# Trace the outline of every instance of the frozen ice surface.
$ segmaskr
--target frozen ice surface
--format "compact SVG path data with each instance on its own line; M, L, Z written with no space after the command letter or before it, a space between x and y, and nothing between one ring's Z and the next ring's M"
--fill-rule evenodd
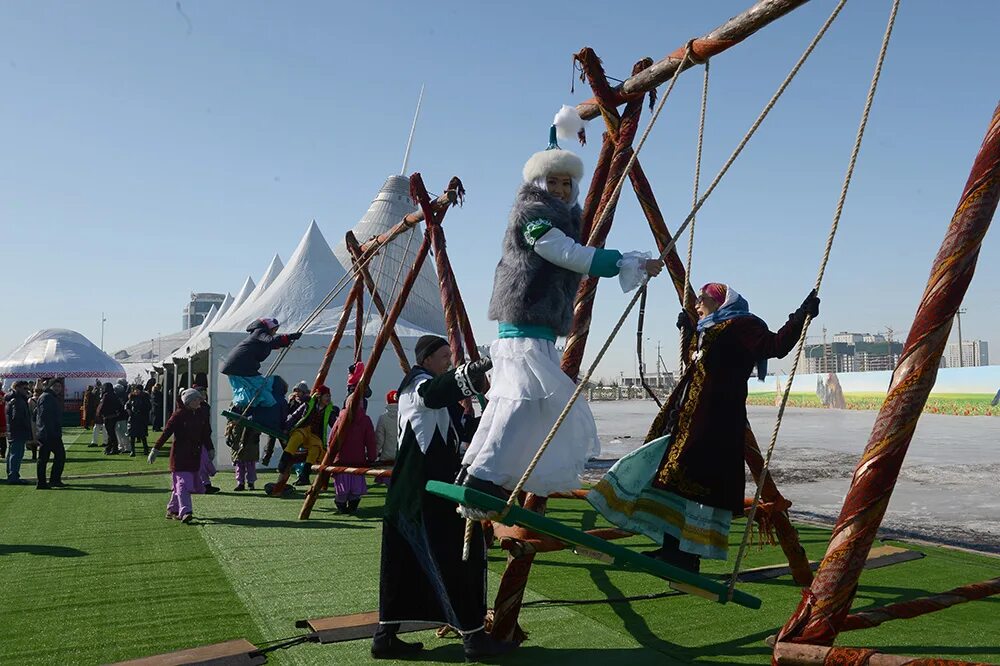
M1000 418L922 414L883 522L882 536L911 537L1000 553ZM792 515L832 524L837 518L857 462L869 437L877 412L868 411L787 408L770 468L781 491L793 504ZM655 402L635 401L597 401L590 403L602 442L602 455L588 464L589 478L596 478L618 458L640 446L657 411ZM778 409L752 406L747 408L751 424L762 450L766 450ZM752 496L753 486L748 474L747 494Z

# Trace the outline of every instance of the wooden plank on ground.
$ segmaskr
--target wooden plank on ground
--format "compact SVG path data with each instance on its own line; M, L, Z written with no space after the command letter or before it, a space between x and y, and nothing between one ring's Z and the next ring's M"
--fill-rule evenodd
M296 622L296 627L310 629L322 644L372 638L379 621L377 610L358 614L301 620ZM411 623L403 622L400 627L398 633L407 633L424 630L437 629L440 623Z
M238 639L216 644L181 650L159 655L121 662L112 666L183 666L187 665L210 666L254 666L267 663L266 656L257 654L258 648L245 639Z
M886 545L871 549L863 569L874 569L923 558L925 553L894 546ZM790 568L786 565L772 565L745 570L741 573L738 580L742 582L756 582L776 578L790 574ZM818 568L819 562L810 560L810 567L814 571Z

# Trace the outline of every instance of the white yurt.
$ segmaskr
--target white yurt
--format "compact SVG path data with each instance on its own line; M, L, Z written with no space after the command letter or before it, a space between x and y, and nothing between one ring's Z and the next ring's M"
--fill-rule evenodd
M122 364L101 350L82 334L69 329L41 329L26 339L24 343L0 361L0 377L7 386L14 380L24 379L32 381L43 378L63 378L65 387L64 400L64 411L71 412L79 408L86 387L98 381L111 383L127 376Z

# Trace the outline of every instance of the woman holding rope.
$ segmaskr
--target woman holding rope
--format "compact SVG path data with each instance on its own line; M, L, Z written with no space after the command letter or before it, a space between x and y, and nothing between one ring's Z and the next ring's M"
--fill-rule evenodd
M496 270L489 317L499 322L499 339L493 342L489 351L494 365L487 405L479 428L463 460L464 470L459 483L506 499L527 468L539 444L554 424L577 386L562 372L554 341L570 332L574 300L583 276L619 277L626 292L661 272L664 263L638 254L581 245L581 211L577 199L584 166L577 155L559 148L556 138L575 137L583 124L573 108L563 106L550 130L550 147L533 155L523 167L523 182L517 194L503 243L502 256ZM557 435L524 487L526 491L541 495L577 489L586 460L601 452L594 419L585 401L576 402ZM465 517L482 518L481 512L468 507L461 508Z
M260 365L270 354L272 350L288 347L302 336L300 332L278 335L279 321L273 318L264 318L251 322L246 329L249 335L236 346L225 359L221 369L221 373L228 376L234 398L232 404L234 410L248 410L255 405L266 407L274 406L275 402L272 392L272 377L264 377L260 375Z
M765 322L750 313L747 301L726 284L706 283L696 301L697 325L683 310L676 321L689 359L682 377L653 422L644 446L619 460L586 498L610 522L624 529L644 534L663 546L649 554L675 566L698 573L701 557L726 560L731 517L744 514L744 439L747 426L747 380L755 368L760 381L766 376L767 358L784 358L797 342L808 314L812 319L819 314L819 299L813 290L777 333L770 332Z

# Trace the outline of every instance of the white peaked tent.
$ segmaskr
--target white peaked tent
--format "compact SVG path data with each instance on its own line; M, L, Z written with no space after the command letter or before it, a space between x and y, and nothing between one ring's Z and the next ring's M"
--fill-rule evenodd
M125 369L120 363L100 349L80 333L66 329L43 329L33 334L21 345L0 362L0 378L8 380L62 377L65 382L65 396L67 400L79 399L87 385L93 384L95 380L110 381L126 377Z
M247 324L256 319L272 316L280 321L282 333L295 331L310 317L331 291L346 275L345 269L337 260L316 224L312 222L288 262L273 281L262 279L253 295L238 309L206 329L204 337L196 336L189 356L175 360L178 372L207 372L210 404L214 417L213 432L216 439L217 465L229 466L228 448L222 445L226 422L220 411L230 404L232 397L228 379L219 371L226 357L245 337ZM276 372L291 386L301 380L312 383L341 315L350 283L306 328L303 337L292 346ZM375 372L371 386L373 393L368 412L374 421L383 410L385 393L398 386L403 374L390 347ZM340 404L345 397L347 370L355 355L353 322L349 327L327 379L335 401ZM430 331L441 333L443 326L429 330L400 319L397 331L412 363L412 350L418 337ZM365 352L370 351L374 336L382 322L376 314L366 328ZM276 356L277 351L262 365L261 372L265 373Z
M364 243L373 237L388 231L416 208L409 195L409 179L398 174L388 178L373 200L366 213L352 230L360 243ZM388 308L413 264L422 239L423 225L417 225L412 230L397 238L369 263L369 269ZM445 329L443 310L440 299L439 284L432 255L427 257L400 317L421 329L441 332ZM333 251L342 265L348 269L352 266L352 260L345 241L341 238Z
M226 323L238 309L245 304L255 291L257 285L249 275L243 285L235 297L230 307L218 317L213 327L217 330L227 330ZM276 260L280 265L280 260L276 255L265 274L264 278L267 278ZM271 279L273 282L273 275Z
M254 303L270 286L274 282L284 269L284 265L279 256L275 254L260 280L241 302L238 300L223 319L219 320L215 330L222 331L244 331L251 318L250 312Z

